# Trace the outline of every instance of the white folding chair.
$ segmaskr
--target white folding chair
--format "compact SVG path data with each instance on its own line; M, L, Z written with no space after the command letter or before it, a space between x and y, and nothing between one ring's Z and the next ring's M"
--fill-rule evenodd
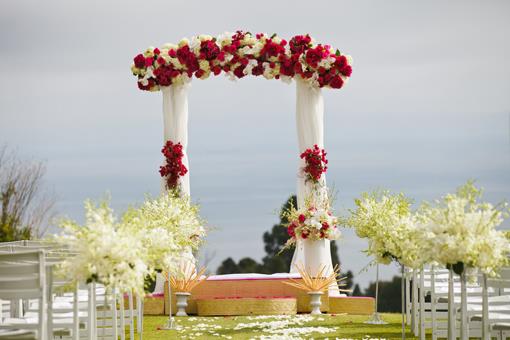
M4 319L0 325L0 329L15 330L19 332L8 332L0 333L0 338L10 338L14 337L27 338L33 337L42 340L48 340L47 328L48 312L47 308L48 292L46 277L45 252L41 250L36 251L31 251L11 253L0 253L0 299L21 299L25 300L32 299L37 299L39 303L36 318L30 322L25 319L18 319L8 318Z
M510 267L505 267L499 271L499 277L489 278L484 274L481 279L483 290L483 299L480 310L480 304L470 306L471 313L470 318L477 321L481 321L482 325L482 339L488 339L496 334L499 338L505 339L510 337L510 295L508 295L508 288L510 288ZM499 291L500 295L496 297L489 294L491 288Z
M58 293L59 288L69 285L69 280L55 276L52 270L55 264L57 264L67 256L77 255L68 249L63 249L53 242L24 240L4 243L0 243L0 252L17 253L32 249L45 249L47 272L46 276L48 291L48 320L52 320L47 327L48 338L56 337L63 340L94 339L116 339L116 334L120 336L121 340L125 340L125 328L129 326L130 339L134 340L135 324L141 340L143 316L143 302L136 298L136 309L132 293L128 293L128 309L125 308L123 296L117 292L106 292L104 286L93 283L84 288L76 287L72 292ZM37 311L38 303L35 299L31 301L25 301L24 306L19 308L22 317L24 311L29 318ZM9 306L9 301L2 304Z

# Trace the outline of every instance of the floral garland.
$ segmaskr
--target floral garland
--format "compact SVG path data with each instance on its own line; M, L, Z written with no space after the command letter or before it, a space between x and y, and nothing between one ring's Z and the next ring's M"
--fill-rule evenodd
M162 178L166 176L166 183L167 189L171 190L177 188L179 178L187 174L188 171L186 167L182 162L184 155L183 151L183 147L181 143L174 143L169 140L165 144L161 151L165 157L166 161L165 165L161 166L159 171Z
M286 244L285 248L289 247L295 244L298 238L303 239L317 240L324 239L335 240L341 237L341 233L338 228L338 218L334 216L328 208L324 207L317 207L308 203L303 209L296 209L292 207L289 211L286 211L282 214L290 221L285 226L290 237Z
M306 180L314 183L318 183L323 173L326 173L327 169L328 160L326 158L326 153L324 149L320 149L316 144L312 149L306 149L300 156L301 159L304 159L305 165L302 170L306 177Z
M216 76L223 72L232 80L243 77L247 75L262 76L268 79L279 79L289 83L293 77L299 77L314 87L320 88L325 87L337 89L341 88L351 75L352 71L350 56L341 54L339 50L333 50L330 45L316 44L308 34L294 36L288 42L274 34L269 36L264 33L259 33L254 35L249 32L237 31L235 34L227 33L214 37L207 35L200 35L189 40L184 38L177 44L166 44L159 48L150 47L143 53L137 55L131 68L132 72L138 79L138 86L141 90L158 91L162 87L189 82L193 76L200 79L206 79L212 74Z

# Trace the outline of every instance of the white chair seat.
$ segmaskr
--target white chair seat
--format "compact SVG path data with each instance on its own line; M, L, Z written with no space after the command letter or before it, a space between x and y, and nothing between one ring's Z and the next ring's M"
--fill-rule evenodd
M5 340L33 340L37 339L36 333L35 331L21 330L12 330L8 329L10 330L0 330L0 339Z
M492 329L497 331L501 331L510 330L510 322L496 322L498 323L494 323Z
M507 321L507 319L510 323L510 313L504 313L493 312L489 313L489 320L497 322L498 321ZM476 314L478 315L473 315L471 318L472 321L482 321L482 315L480 314ZM508 311L508 305L506 309L503 310Z

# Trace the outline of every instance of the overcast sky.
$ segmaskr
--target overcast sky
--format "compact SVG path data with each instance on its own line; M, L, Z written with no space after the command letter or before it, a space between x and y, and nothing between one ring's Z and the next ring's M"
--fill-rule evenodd
M214 35L238 29L279 34L285 38L308 32L318 41L332 45L354 58L354 71L348 86L339 91L325 89L325 143L330 162L328 181L339 194L335 206L341 215L361 192L378 188L403 191L417 201L435 199L473 177L486 190L486 199L496 202L510 197L510 1L260 1L249 3L245 1L40 1L0 1L0 143L14 147L26 158L46 161L47 167L46 185L58 195L58 212L83 222L82 200L100 197L109 190L113 205L120 213L127 205L142 201L145 193L158 194L160 180L158 172L162 142L162 94L139 91L130 70L133 56L152 45L156 46L201 33ZM206 250L213 271L227 255L238 259L248 255L259 260L264 253L261 234L277 222L276 210L295 189L298 154L295 126L295 85L255 78L231 82L222 76L204 81L194 80L190 93L189 149L192 197L201 204L204 217L217 229L210 234ZM370 260L359 253L367 245L348 230L339 245L343 267L355 271L356 281L365 286L373 277L373 271L357 274ZM396 271L395 267L383 267L382 276L389 279Z

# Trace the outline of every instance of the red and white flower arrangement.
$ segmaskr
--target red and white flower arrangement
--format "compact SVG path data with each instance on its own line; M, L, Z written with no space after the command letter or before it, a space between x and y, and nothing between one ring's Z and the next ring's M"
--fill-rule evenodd
M193 76L200 79L205 79L212 75L226 74L230 79L234 80L248 75L262 76L268 79L280 79L288 83L296 76L308 82L311 86L319 88L326 87L338 89L344 85L352 73L352 61L350 57L342 54L328 45L316 44L308 34L294 36L288 42L274 34L270 36L264 33L259 33L254 35L249 32L237 31L235 34L227 33L214 37L207 35L200 35L189 40L184 38L177 44L166 44L159 48L150 47L143 53L137 55L134 59L134 63L131 69L138 80L138 86L141 90L158 91L161 87L184 83L190 81Z
M166 161L165 165L161 166L159 171L161 176L166 178L166 185L168 190L174 189L178 187L179 178L187 174L188 170L182 162L184 155L183 151L183 147L181 143L174 143L169 140L165 144L161 151L165 157Z
M341 233L338 227L339 222L337 217L335 217L329 209L324 207L318 207L307 204L304 208L300 209L293 208L283 213L289 222L285 225L290 238L287 242L286 247L294 245L297 239L304 239L317 240L324 239L335 240L341 237Z
M314 147L305 150L299 157L305 161L305 165L302 169L307 181L310 181L314 183L318 183L321 178L323 173L326 173L327 169L328 160L326 158L327 154L324 149L319 148L318 145L314 145Z

